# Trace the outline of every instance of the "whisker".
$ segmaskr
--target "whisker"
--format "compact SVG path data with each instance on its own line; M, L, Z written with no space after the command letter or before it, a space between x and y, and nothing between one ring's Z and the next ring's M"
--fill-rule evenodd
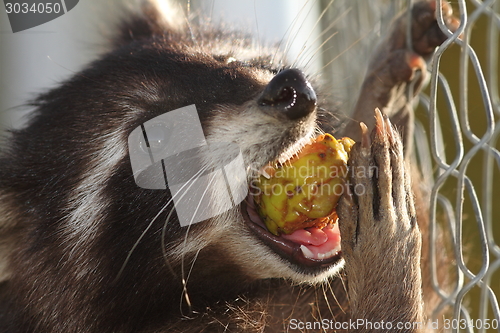
M319 39L321 38L336 25L338 24L340 20L344 19L351 10L353 8L348 8L325 28L312 43L313 44ZM307 68L309 64L314 58L317 54L318 51L323 48L323 47L333 36L337 35L338 31L336 31L330 36L318 47L316 49L310 57L306 57L307 54L304 55L304 58L309 59L307 63L304 66L305 70ZM332 2L330 2L328 6L332 6ZM326 51L331 48L331 47L322 52L322 53ZM327 7L325 10L328 9Z
M305 40L300 52L297 55L295 60L292 64L292 68L296 66L303 52L306 50L307 42L313 33L318 24L320 23L322 18L326 13L329 8L332 4L334 0L331 0L330 2L321 13L313 26L310 30L308 37ZM320 38L321 34L320 34L311 44L313 44Z
M131 256L137 247L140 242L152 226L153 224L157 219L165 210L168 206L169 204L173 203L174 195L160 210L151 221L145 229L141 234L138 239L134 244L128 254L125 260L114 281L116 282L119 278L123 272L130 259ZM190 180L191 180L198 176L198 175L206 170L202 168L202 169L197 172ZM181 188L181 190L186 186L187 182Z
M210 11L209 19L211 23L212 21L213 23L213 16L215 4L215 0L212 0Z
M336 60L346 52L348 51L362 40L370 33L373 31L371 30L369 30L366 34L359 38L343 51L335 57L332 59L326 64L316 73L313 75L318 75L326 68L332 63Z
M254 1L254 14L256 27L257 39L258 49L259 47L258 53L260 57L262 54L261 43L260 38L260 34L258 18L257 13L256 5L256 1Z
M161 240L162 252L165 262L174 276L177 277L177 273L173 269L168 260L168 256L166 252L166 245L165 241L166 235L166 228L169 221L172 215L175 210L174 206L170 211L162 228ZM191 302L188 295L186 286L187 286L186 281L183 276L184 276L184 269L183 265L184 257L182 257L181 264L181 273L182 277L183 291L181 297L180 309L182 314L182 298L185 298L187 305L189 309L189 313L192 313L191 308ZM208 166L204 166L204 167L197 171L197 173L191 177L188 181L186 181L180 189L178 193L183 192L180 198L181 200L187 192L183 191L186 185L190 185L185 190L190 189L193 184L191 181L197 178L201 174L205 172L208 168ZM190 223L186 231L186 235L183 244L185 245L187 240L187 236L191 223ZM167 205L171 203L175 197L175 195L168 201ZM195 257L196 258L199 251L198 251Z
M313 4L310 7L308 11L305 15L299 27L296 31L293 37L288 39L287 46L289 48L285 48L284 55L285 53L285 57L288 57L288 54L290 50L294 40L296 40L304 25L312 10L317 2L317 0L314 0ZM307 1L303 8L310 2L308 1ZM297 19L301 14L300 12L297 16ZM312 28L310 33L311 35L314 29L313 30ZM307 42L307 39L304 43L305 46ZM295 61L293 65L292 63L292 68L295 63ZM291 35L288 37L292 37ZM289 42L292 41L292 43Z
M164 211L170 203L172 200L171 198L162 208L152 220L145 229L134 244L131 249L128 253L126 258L114 281L115 283L119 279L129 261L131 256L135 250L142 239L151 227L156 220Z
M191 0L188 0L186 5L186 9L187 13L183 10L182 13L184 14L184 18L186 22L189 33L192 41L195 46L199 47L198 41L197 41L193 31L191 21L190 23L189 17L191 10Z
M345 283L345 276L341 276L343 275L339 276L339 278L340 280L344 291L346 292L348 300L349 300L349 293L347 291L347 287Z
M317 125L316 124L315 129L314 131L316 136L320 135L325 134L325 131Z
M327 284L329 291L330 289L330 294L331 294L335 301L338 306L338 307L343 313L347 313L345 309L344 309L342 305L336 296L336 295L333 289L332 288L330 281L328 281ZM330 304L328 300L327 300L329 308L330 308ZM344 288L345 290L345 286L344 284ZM332 314L333 316L333 311Z
M321 286L323 297L325 301L330 314L334 319L335 317L334 312L330 304L328 294L328 290L329 282L325 282L327 283L321 285ZM334 294L332 290L331 291L332 296L336 299ZM338 305L338 300L337 303Z
M334 20L324 29L323 30L318 37L318 38L323 36L324 35L336 25L338 24L340 20L344 19L347 15L352 9L353 8L348 8ZM329 5L329 6L332 5L332 1Z
M194 265L196 261L200 251L202 250L200 248L196 253L193 258L192 263L187 275L186 280L186 285L189 280L191 273L194 267Z
M282 45L286 38L286 43L284 48L283 51L284 56L286 57L287 50L291 35L291 31L293 31L294 27L298 20L299 15L297 15L293 20L289 27L288 27L279 43L273 56L271 60L271 64L273 64L276 56L281 49ZM300 12L304 9L307 4L307 1L301 8L299 12Z
M309 59L305 65L300 67L306 69L309 65L310 63L315 57L318 53L324 46L326 44L336 35L337 35L337 32L333 32L322 44L320 44L308 58ZM327 50L324 50L320 53L322 54ZM308 54L304 54L304 58L306 55ZM318 36L318 38L316 40L320 38Z
M170 211L162 228L161 239L161 243L162 253L165 263L175 278L178 278L177 273L175 272L168 259L168 255L166 251L166 245L165 241L166 233L166 228L169 221L172 215L175 211L175 207L172 207Z
M175 211L175 206L174 208L173 206L168 215L162 228L161 239L162 254L167 265L175 277L177 277L177 275L173 269L172 268L168 260L168 256L166 250L166 245L165 241L166 237L166 228L170 219L172 215ZM202 168L185 183L184 184L180 189L179 193L183 190L186 185L189 184L188 190L192 185L191 180L195 179L195 177L197 177L208 169L206 166ZM168 201L167 205L171 203L175 197L175 195ZM184 192L180 198L181 199L183 198L186 192Z
M187 317L183 312L182 305L183 299L183 297L189 310L189 314L192 314L192 307L191 303L187 289L187 283L188 281L197 258L201 250L202 249L198 249L193 259L190 269L186 278L187 279L182 278L183 291L182 291L180 303L180 312L183 317ZM182 265L183 267L183 263L182 261Z
M189 313L191 313L191 304L188 293L187 288L187 283L188 279L197 257L200 250L198 250L197 253L193 259L192 265L190 269L187 277L185 279L185 267L184 263L185 259L185 252L182 252L181 261L181 272L183 288L183 294L181 297L181 314L182 312L182 297L184 297L189 309ZM212 176L207 186L207 187L203 193L201 198L192 216L190 223L188 224L184 238L183 245L187 244L189 231L196 215L201 205L202 200L208 192L209 189L215 180L215 176ZM209 166L205 166L202 170L207 170Z

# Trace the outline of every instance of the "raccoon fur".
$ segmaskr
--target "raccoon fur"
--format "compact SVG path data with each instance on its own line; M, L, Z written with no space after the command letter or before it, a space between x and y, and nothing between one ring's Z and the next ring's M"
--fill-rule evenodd
M123 21L113 41L112 50L68 80L31 103L36 107L26 127L12 131L0 159L0 259L2 274L0 289L0 332L12 333L45 332L203 332L376 331L365 326L333 325L360 319L395 323L424 321L426 309L432 309L432 295L426 291L428 276L426 263L422 262L420 229L426 231L426 208L418 186L411 187L410 174L404 163L402 142L391 121L409 138L411 131L411 100L406 93L408 84L417 80L417 88L425 74L425 61L445 38L434 19L435 2L419 2L413 6L413 51L406 49L404 17L396 21L392 31L375 52L352 121L336 121L332 127L359 141L353 149L350 168L377 165L378 174L360 175L353 173L338 206L342 250L320 259L308 258L296 243L274 236L251 219L248 201L205 221L182 228L176 213L170 190L143 189L135 184L127 142L130 133L147 121L172 110L195 104L207 142L233 142L241 149L249 184L265 164L294 154L331 119L344 119L319 83L275 56L277 50L255 50L247 36L223 30L176 26L163 18L151 3ZM224 186L216 183L206 190L210 199L216 203ZM225 160L227 152L222 149L214 152L216 159ZM355 193L356 184L368 189L366 196ZM329 323L319 328L296 323ZM421 329L402 327L394 331L411 332ZM452 26L453 19L447 6L446 16Z

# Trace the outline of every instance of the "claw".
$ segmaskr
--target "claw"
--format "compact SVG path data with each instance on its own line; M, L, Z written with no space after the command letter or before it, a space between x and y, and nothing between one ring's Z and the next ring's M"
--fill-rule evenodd
M390 121L388 117L386 116L384 116L385 127L386 129L387 137L390 143L392 144L395 138L394 135L394 130Z
M365 150L369 150L371 145L371 142L368 129L366 125L362 122L360 122L360 126L362 134L361 137L361 147L365 152Z
M383 116L381 112L377 107L375 110L375 116L376 122L375 124L378 136L379 135L384 135L386 134L385 123Z
M423 72L426 71L427 67L425 60L419 55L415 53L411 52L408 52L410 53L407 53L407 58L406 60L409 67L410 68L414 71L419 70ZM412 78L408 79L411 80Z

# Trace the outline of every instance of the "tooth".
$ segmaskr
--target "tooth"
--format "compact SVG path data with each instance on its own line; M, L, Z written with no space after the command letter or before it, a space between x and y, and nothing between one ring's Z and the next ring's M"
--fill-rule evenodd
M313 259L323 260L324 259L328 259L336 255L340 249L341 248L336 248L329 251L325 253L317 253L316 255L304 245L301 245L300 248L301 249L303 254L306 258Z
M314 259L314 255L306 246L302 245L301 244L300 249L301 249L303 254L306 258L313 259Z
M262 167L259 171L259 173L263 176L268 179L272 178L271 177L265 170L265 166L263 169Z
M296 142L283 153L278 157L278 162L283 163L287 161L300 152L300 151L314 136L314 130L312 129L302 138L300 139Z

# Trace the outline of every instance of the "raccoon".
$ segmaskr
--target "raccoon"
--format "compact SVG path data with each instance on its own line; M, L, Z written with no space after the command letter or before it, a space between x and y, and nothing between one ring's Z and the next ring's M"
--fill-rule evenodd
M277 50L255 50L246 35L212 28L178 26L163 17L151 2L122 22L113 41L112 50L69 80L33 101L35 109L27 127L12 131L0 159L0 201L2 280L0 287L0 332L232 332L345 331L374 332L374 327L345 325L360 320L389 323L396 332L414 332L422 328L396 324L424 322L427 309L432 308L432 295L425 290L427 269L422 257L421 233L426 227L426 214L419 187L412 184L404 159L403 142L410 151L412 118L410 84L416 93L425 75L425 66L435 47L446 39L435 21L436 1L414 3L412 10L412 51L406 47L406 13L394 22L391 32L376 49L351 120L330 116L339 112L320 83L275 56ZM267 163L293 156L326 125L324 119L335 119L336 136L347 135L359 142L352 149L349 165L352 171L376 166L377 173L353 173L337 206L339 219L332 231L316 230L326 239L321 248L303 244L269 233L256 214L250 198L205 221L182 227L173 200L172 188L158 189L140 188L134 178L128 141L131 133L153 118L194 104L206 141L233 143L240 149L248 186ZM228 186L218 181L206 187L207 197L217 206ZM212 150L212 159L226 162L230 153L223 148ZM453 30L456 24L449 5L442 4L448 26Z

